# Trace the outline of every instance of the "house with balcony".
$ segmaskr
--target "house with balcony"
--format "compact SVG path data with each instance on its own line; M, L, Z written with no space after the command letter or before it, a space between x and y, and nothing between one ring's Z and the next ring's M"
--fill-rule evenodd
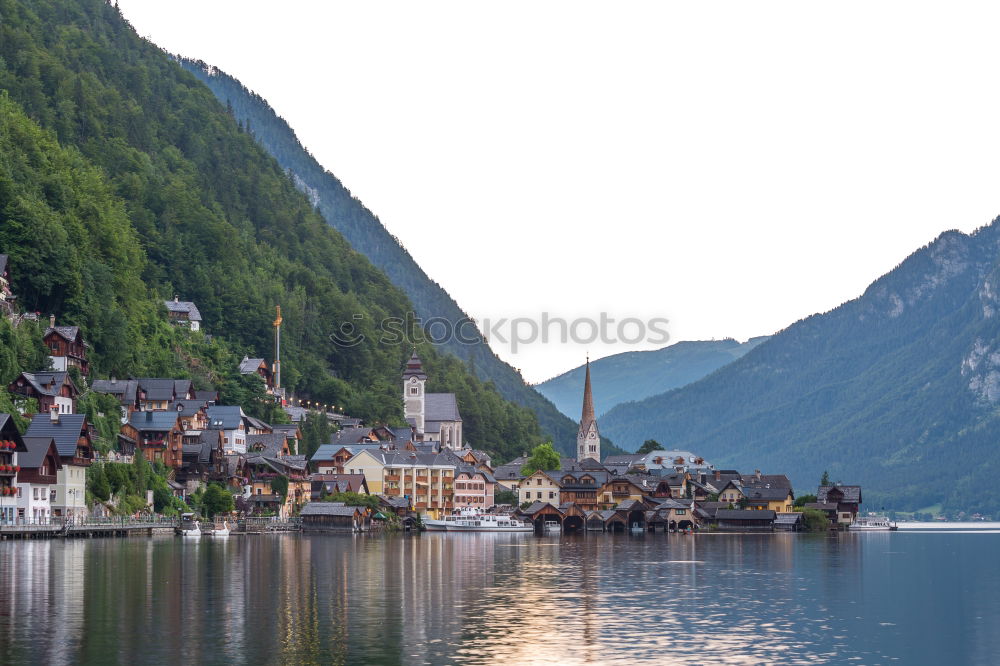
M297 456L279 457L274 447L248 453L244 458L244 469L249 481L247 490L249 495L248 499L254 513L263 514L272 514L287 520L300 507L311 500L311 484L304 460L300 460ZM276 486L275 481L280 478L287 480L287 489Z
M84 375L89 374L89 364L87 358L87 345L78 326L56 326L55 316L51 315L49 326L43 334L43 342L48 349L53 370L68 371L71 367L75 367Z
M134 443L135 449L151 463L160 462L171 468L181 467L183 462L183 431L177 411L140 411L132 414L128 422L121 427L119 439L124 439Z
M794 492L789 488L758 487L746 486L742 488L745 498L744 507L751 510L769 510L778 513L792 513L794 506Z
M835 523L840 526L850 525L857 516L862 499L861 486L834 485L836 486L819 486L817 493L816 507L831 513L830 508L834 506ZM812 503L805 506L812 508Z
M610 509L626 500L641 501L652 494L653 488L642 485L645 479L638 479L638 475L620 476L610 476L599 491L599 502L603 510Z
M92 464L94 457L94 449L86 416L82 414L59 414L57 410L52 410L48 415L42 414L34 416L24 436L31 437L51 438L55 443L62 467L57 470L56 494L52 501L51 511L53 516L62 517L86 516L87 512L85 500L86 480L86 470Z
M24 398L35 399L38 404L38 413L47 414L54 409L61 414L71 414L75 412L75 406L79 391L66 371L45 371L33 373L23 372L15 378L8 388L11 393Z
M360 451L346 463L347 469L365 475L370 492L393 498L406 498L418 513L429 515L434 518L451 512L455 507L454 497L455 493L454 485L456 469L465 464L451 452L433 453L377 449Z
M26 450L25 444L13 418L10 414L0 413L0 522L9 522L14 519L20 460L19 456L23 457Z
M491 473L480 470L470 465L463 465L456 468L454 480L454 509L475 509L481 511L489 510L494 504L494 496L496 480Z
M592 511L601 509L601 491L611 476L607 471L590 469L584 469L577 465L549 474L558 478L560 486L560 491L559 495L560 505L572 503L584 511Z
M52 517L58 483L58 476L62 468L61 459L53 437L25 437L24 442L26 451L20 455L20 470L18 474L17 493L17 522L45 523Z
M245 356L239 365L239 371L241 375L251 375L256 374L262 378L269 393L273 392L274 386L274 376L272 371L266 362L264 358L249 358Z
M207 410L208 421L206 429L222 431L223 447L226 455L241 454L246 453L247 430L243 410L238 406L230 406L210 405Z
M164 304L167 309L170 322L175 325L187 327L194 331L200 330L202 318L197 307L193 302L185 301L179 301L179 298L175 295L174 299L164 301Z

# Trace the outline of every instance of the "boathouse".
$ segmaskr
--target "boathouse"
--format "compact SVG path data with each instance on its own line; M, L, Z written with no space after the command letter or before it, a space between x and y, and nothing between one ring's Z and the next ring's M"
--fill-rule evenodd
M351 532L366 531L369 525L368 511L365 507L347 506L341 503L323 502L310 502L303 507L300 513L302 532Z

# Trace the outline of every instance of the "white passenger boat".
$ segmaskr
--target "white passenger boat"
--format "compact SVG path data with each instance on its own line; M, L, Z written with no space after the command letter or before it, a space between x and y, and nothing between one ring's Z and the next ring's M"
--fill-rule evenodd
M509 515L480 513L473 510L464 510L459 514L446 516L442 519L424 519L424 526L429 531L466 532L532 532L534 528L531 524L522 522Z
M897 530L897 525L889 521L888 517L875 515L857 516L853 522L849 525L849 530L854 531L892 531Z

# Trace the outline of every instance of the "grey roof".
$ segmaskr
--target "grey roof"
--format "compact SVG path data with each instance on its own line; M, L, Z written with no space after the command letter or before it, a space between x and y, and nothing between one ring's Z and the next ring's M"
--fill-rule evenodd
M842 501L846 503L861 503L861 486L849 486L839 485L837 486L820 486L817 495L817 502L822 503L827 502L827 496L829 492L835 488L844 494Z
M194 303L186 301L164 300L165 305L169 311L179 313L187 313L189 321L201 321L202 318L198 309Z
M73 342L79 335L79 326L57 326L53 327L47 327L42 337L47 337L50 333L55 332L68 341Z
M355 444L372 440L371 433L371 428L363 427L352 427L348 428L343 428L332 435L331 439L331 443L343 446L350 444Z
M802 513L776 513L775 524L793 525L801 521L802 517Z
M623 464L630 465L634 462L643 458L645 454L626 454L622 455L610 455L605 457L604 462L605 465L612 464L618 465Z
M113 380L93 380L91 387L93 391L117 396L122 404L133 404L136 399L138 388L138 380L133 379L123 380L111 379Z
M509 480L524 478L520 471L523 464L518 464L508 463L508 464L499 466L494 472L495 478Z
M163 378L140 378L138 380L139 390L145 392L145 399L153 401L172 401L175 397L175 380Z
M720 509L716 511L715 516L717 520L763 520L773 521L775 517L775 512L770 510L740 510Z
M214 402L218 400L218 391L208 390L197 390L199 391L194 391L195 399L199 400L203 400L206 402Z
M286 443L286 438L284 434L268 434L246 435L246 448L248 455L255 454L271 457L279 457Z
M556 507L550 503L540 501L536 501L526 508L521 510L521 513L528 515L532 515L543 509L546 505L547 506L551 507L557 511L559 511L558 507Z
M86 416L82 414L60 414L58 422L52 422L50 415L40 414L34 416L26 432L24 433L25 437L36 437L51 438L55 440L57 449L61 457L75 457L78 441L83 431Z
M62 387L67 381L74 386L66 371L48 371L32 373L24 372L19 375L24 378L39 394L50 396L59 396Z
M295 424L279 424L271 426L274 433L282 433L289 437L294 437L298 434L299 426Z
M300 514L302 516L325 515L334 516L353 516L358 512L364 510L360 507L352 506L345 506L327 502L311 502L302 507Z
M204 401L196 400L176 400L168 405L168 410L173 412L181 416L193 416L201 409L206 407L206 403Z
M52 437L24 437L23 440L28 451L19 453L18 458L18 463L22 468L33 469L40 467L49 448L54 442ZM61 463L57 457L56 468L61 467Z
M333 459L334 454L342 449L348 450L352 455L364 450L377 450L381 449L381 444L363 444L346 445L334 443L321 445L316 451L310 459L311 460L325 461Z
M747 487L743 487L743 493L748 500L775 501L781 501L787 499L791 491L787 488Z
M600 486L607 482L611 474L604 469L598 470L583 469L574 466L568 469L563 469L549 473L549 475L558 481L563 489L587 488L588 489ZM586 483L582 480L585 476L593 479L593 483ZM567 476L571 477L574 481L568 482L565 480Z
M806 503L803 508L810 509L815 509L823 511L836 511L838 507L837 503L814 502L812 503Z
M257 429L271 431L271 426L265 422L250 415L244 415L244 420L248 427L258 428Z
M242 422L242 409L238 406L228 406L210 405L207 410L208 416L208 428L215 430L234 430L238 429Z
M260 367L266 361L262 358L244 358L239 365L239 372L242 374L249 374L256 373Z
M174 388L175 396L179 399L187 399L187 395L191 392L192 382L186 379L174 379Z
M130 416L129 423L140 432L147 431L162 432L169 431L177 425L178 416L176 412L164 411L135 411Z
M783 474L775 475L761 475L759 479L754 475L743 475L742 480L744 485L750 487L765 487L790 489L793 487L787 476Z
M450 421L462 421L458 408L455 393L429 393L425 395L425 421L435 422Z

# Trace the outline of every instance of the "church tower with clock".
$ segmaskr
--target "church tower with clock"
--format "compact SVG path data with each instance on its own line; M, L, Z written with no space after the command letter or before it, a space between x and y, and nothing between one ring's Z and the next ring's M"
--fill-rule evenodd
M594 411L589 364L589 358L587 359L582 414L577 439L577 462L582 461L588 457L600 463L601 458L600 447L600 436Z

